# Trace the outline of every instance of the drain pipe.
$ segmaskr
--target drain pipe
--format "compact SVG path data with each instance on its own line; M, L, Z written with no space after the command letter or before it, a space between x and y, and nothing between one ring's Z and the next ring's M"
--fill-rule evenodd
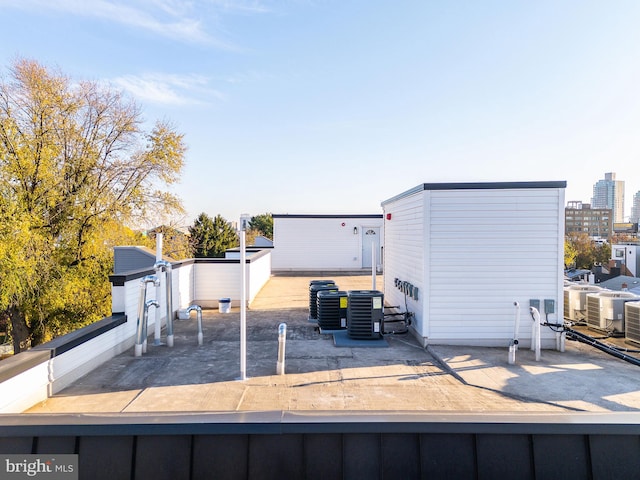
M286 323L281 323L278 328L278 349L277 372L278 375L285 375L285 358L286 336L286 332L287 328Z
M146 325L144 324L146 309L146 303L147 285L152 282L156 288L159 284L158 278L153 275L147 275L140 280L140 288L138 309L136 333L135 356L141 356L143 349L143 340L144 342L146 351ZM145 331L143 333L143 327Z
M139 328L138 336L136 342L134 353L135 356L141 356L142 354L147 352L147 340L148 316L148 312L150 307L154 307L159 308L159 304L157 300L151 299L146 302L144 306L144 310L142 324L141 328Z
M165 272L165 285L166 307L167 340L167 347L174 347L173 318L172 293L172 264L164 260L160 260L155 263L154 268L156 272L163 271Z
M145 354L147 350L147 340L148 332L147 334L148 326L148 322L149 308L152 307L159 308L159 302L154 299L150 299L145 304L144 314L143 331L143 335L144 341L143 339L142 350Z
M508 355L508 363L512 365L515 364L516 354L518 347L519 342L518 337L519 332L520 314L520 307L518 302L516 301L514 305L516 309L516 315L514 332L514 336L509 346Z
M532 327L531 342L531 350L535 350L535 360L540 362L541 354L540 356L541 342L541 333L540 314L537 308L533 307L530 307L530 311L533 321Z
M202 308L198 305L191 305L186 309L187 315L192 311L196 310L197 314L197 322L198 332L197 337L199 346L203 345L203 338L202 315Z

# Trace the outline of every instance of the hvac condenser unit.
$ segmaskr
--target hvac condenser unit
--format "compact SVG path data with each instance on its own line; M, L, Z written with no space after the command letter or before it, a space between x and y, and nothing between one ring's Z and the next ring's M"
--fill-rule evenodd
M338 291L325 290L317 292L317 318L318 326L324 330L338 330L347 328L347 317L348 295L346 291Z
M383 293L376 290L355 290L348 292L347 325L347 333L349 337L356 339L377 339L381 337L383 332L383 321L384 317L383 302Z
M626 339L635 343L640 343L640 301L633 301L625 303L625 335Z
M575 284L564 287L564 318L568 320L577 321L585 320L586 316L587 305L586 298L588 293L594 293L603 291L601 287L593 285L578 285Z
M587 326L591 328L608 332L616 332L623 333L625 330L624 320L625 308L625 303L631 301L640 300L640 297L628 292L603 291L598 293L587 293Z
M309 287L309 319L317 319L317 293L320 291L330 291L328 290L337 291L339 290L335 284L333 280L311 280Z

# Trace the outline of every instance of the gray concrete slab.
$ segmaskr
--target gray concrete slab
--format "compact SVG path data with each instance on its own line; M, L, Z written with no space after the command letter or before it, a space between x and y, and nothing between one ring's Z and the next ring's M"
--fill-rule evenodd
M536 362L534 352L524 348L517 353L515 365L508 365L506 349L440 346L429 347L430 351L438 358L467 385L494 391L499 391L507 395L524 397L534 401L542 401L578 410L595 411L632 411L640 409L640 368L610 356L584 344L568 342L567 351L542 350L540 362Z
M218 412L278 410L291 411L388 411L525 412L529 413L586 411L599 412L640 410L640 368L609 356L585 345L568 342L566 353L545 350L539 363L530 350L519 350L515 366L507 363L507 348L485 348L442 346L421 347L411 335L387 336L389 348L336 348L330 335L322 335L308 319L308 285L313 276L274 276L265 286L247 312L247 379L240 382L239 311L236 307L227 315L211 309L204 311L204 346L197 347L195 318L174 323L175 348L150 345L147 354L136 359L132 350L118 356L26 413L81 413ZM278 325L283 321L288 325L285 375L276 375ZM342 289L371 289L371 277L331 275Z

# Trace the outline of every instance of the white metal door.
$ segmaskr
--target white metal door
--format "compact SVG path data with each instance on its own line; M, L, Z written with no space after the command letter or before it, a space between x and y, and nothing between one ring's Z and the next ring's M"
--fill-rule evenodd
M376 267L381 264L380 253L380 227L361 227L362 235L362 268L372 268L372 248L376 253Z

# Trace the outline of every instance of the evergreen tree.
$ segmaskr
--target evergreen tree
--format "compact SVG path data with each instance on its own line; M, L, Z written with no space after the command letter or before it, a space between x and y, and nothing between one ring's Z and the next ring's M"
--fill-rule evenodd
M273 238L273 218L271 213L266 213L251 217L249 224L250 229L258 231L263 236L272 240Z
M236 232L231 225L219 214L213 219L205 213L201 213L195 221L193 226L189 227L196 258L202 258L223 257L227 249L238 246L238 237Z

